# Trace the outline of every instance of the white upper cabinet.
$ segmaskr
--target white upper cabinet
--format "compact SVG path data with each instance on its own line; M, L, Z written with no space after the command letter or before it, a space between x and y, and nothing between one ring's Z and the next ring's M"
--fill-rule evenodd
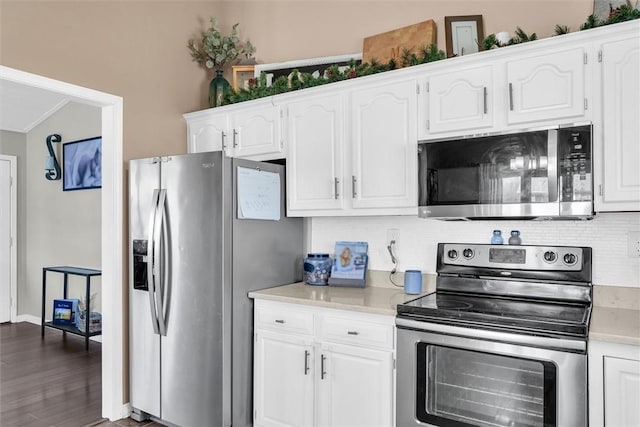
M403 81L389 82L383 85L355 90L351 95L351 111L352 171L350 186L354 208L407 208L416 207L415 211L417 215L417 81L413 79Z
M333 210L344 208L344 181L343 177L344 149L344 98L338 93L332 93L327 96L308 98L303 98L299 101L287 105L287 125L289 146L287 160L287 205L289 213L328 209Z
M222 114L216 115L216 114L198 117L191 120L187 119L188 153L192 153L214 151L218 151L222 150L227 152L227 148L229 127L229 119L228 114Z
M429 119L425 123L428 134L438 134L450 132L464 132L477 129L489 128L493 126L493 68L490 64L486 66L475 67L459 71L445 72L429 77L427 85Z
M586 50L581 47L562 50L556 49L550 52L548 48L543 51L536 52L534 57L530 53L519 58L507 61L508 116L507 120L508 124L517 124L553 120L557 121L567 118L579 118L584 116L586 105L585 88Z
M231 117L233 157L251 158L268 155L276 155L273 158L281 157L284 150L284 142L282 136L281 118L282 118L281 108L279 106L268 105L257 108L250 108L242 109L231 114Z
M224 150L227 156L246 158L256 160L268 160L281 158L285 157L284 142L282 131L282 116L281 107L273 105L270 99L251 103L237 104L190 113L183 115L187 122L188 153L198 152Z
M378 78L375 84L362 84L350 91L332 90L319 96L288 96L283 108L287 111L287 215L295 216L417 215L417 80L411 79L398 81Z
M603 40L599 47L601 92L601 127L595 129L594 136L596 170L595 183L597 188L595 201L596 211L640 211L640 75L640 35L632 34L623 39L619 36L612 40Z

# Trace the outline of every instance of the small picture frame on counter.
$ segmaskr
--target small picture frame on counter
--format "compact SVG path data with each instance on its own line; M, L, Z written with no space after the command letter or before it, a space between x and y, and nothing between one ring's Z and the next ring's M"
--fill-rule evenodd
M333 265L329 279L329 286L358 287L365 287L366 277L366 273L368 262L368 242L337 241L335 248L335 255Z

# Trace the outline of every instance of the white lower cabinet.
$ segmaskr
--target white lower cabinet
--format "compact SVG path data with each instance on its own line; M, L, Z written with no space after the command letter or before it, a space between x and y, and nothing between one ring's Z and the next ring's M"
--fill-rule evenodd
M589 346L589 426L594 427L635 427L640 426L640 346L624 344L590 341Z
M394 330L394 317L260 300L255 300L254 398L254 426L394 426Z
M313 426L313 377L310 371L311 355L313 349L311 339L294 334L289 334L267 331L260 331L255 333L254 368L254 425L271 426Z
M387 426L392 425L392 373L390 369L393 363L393 357L390 351L378 350L345 345L331 344L324 344L320 349L320 380L318 384L316 419L315 425L324 426Z

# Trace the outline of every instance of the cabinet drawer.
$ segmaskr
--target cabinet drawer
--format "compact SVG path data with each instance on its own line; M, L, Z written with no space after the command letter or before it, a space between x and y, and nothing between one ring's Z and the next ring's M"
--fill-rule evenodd
M270 308L262 307L256 308L255 315L255 319L256 327L266 329L286 332L290 332L313 335L313 312L293 309L289 306L284 307L268 307Z
M393 347L393 336L394 326L371 322L366 320L354 319L346 317L330 316L324 316L319 319L319 332L322 340L349 344L369 346L392 349Z

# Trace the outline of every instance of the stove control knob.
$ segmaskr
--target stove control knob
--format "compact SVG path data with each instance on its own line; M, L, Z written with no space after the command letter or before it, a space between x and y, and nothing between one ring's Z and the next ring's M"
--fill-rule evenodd
M466 259L470 259L474 256L474 252L472 249L468 248L467 248L463 250L463 255Z
M448 258L453 260L457 258L458 256L458 252L454 249L452 249L447 252L447 254Z
M577 258L575 254L569 253L568 253L564 255L563 259L564 263L568 265L572 265L576 263L577 262Z
M549 263L552 263L556 261L557 259L557 255L555 252L551 251L546 251L543 256L545 261Z

